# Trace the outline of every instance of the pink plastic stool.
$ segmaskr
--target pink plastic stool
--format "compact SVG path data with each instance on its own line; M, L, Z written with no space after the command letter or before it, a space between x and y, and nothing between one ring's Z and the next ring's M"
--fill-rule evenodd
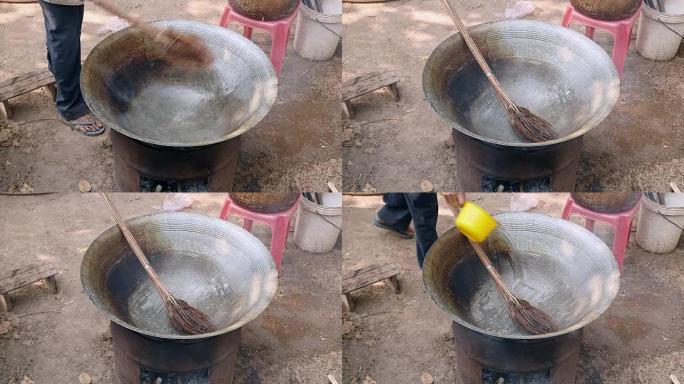
M293 216L300 204L301 194L296 202L289 208L285 211L274 213L261 213L252 211L235 204L229 196L227 196L220 214L220 218L224 220L231 214L237 215L243 217L243 228L251 232L254 220L264 223L270 227L272 232L271 247L271 253L279 272L282 259L286 246L289 230L291 217Z
M641 11L641 6L633 15L621 20L609 21L605 21L594 19L579 12L570 4L567 8L561 26L568 27L573 20L586 26L585 35L593 40L594 33L596 28L604 30L612 34L614 38L614 43L612 57L621 79L622 78L624 66L631 38L632 28Z
M292 14L282 19L270 21L264 21L256 20L240 14L232 9L230 5L226 5L220 20L219 25L225 28L232 20L244 25L243 36L251 40L253 29L256 28L267 31L272 36L272 42L270 58L278 77L284 60L288 42L289 33L292 22L297 15L299 9L300 3L298 3L297 7Z
M612 226L614 230L614 236L612 249L618 265L621 271L630 235L631 224L634 217L639 208L641 201L638 202L633 208L628 211L620 213L601 213L593 211L583 207L576 203L572 197L568 197L562 216L567 221L572 214L577 214L585 218L585 228L593 232L594 225L596 220L604 222Z

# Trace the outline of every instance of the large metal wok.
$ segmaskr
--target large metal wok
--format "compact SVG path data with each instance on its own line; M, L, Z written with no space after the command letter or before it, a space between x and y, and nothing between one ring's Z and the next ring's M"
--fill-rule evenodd
M157 27L171 27L176 30L193 35L203 40L215 55L215 61L208 69L191 70L171 64L150 37L133 26L115 33L101 41L90 53L83 65L81 80L83 95L92 112L108 126L122 134L145 143L174 147L193 147L214 144L239 136L261 121L273 105L277 96L277 79L271 62L259 47L244 37L225 28L194 21L176 20L154 22Z
M515 251L513 255L513 268L503 260L494 259L496 266L513 292L541 308L553 317L559 328L557 332L534 336L524 334L511 320L493 282L464 236L454 229L442 235L430 250L426 258L423 270L423 278L426 291L453 321L481 335L486 335L501 341L525 341L551 339L579 330L599 317L609 306L618 292L619 284L619 270L611 250L597 237L587 230L571 222L534 213L505 213L496 216L497 220L509 234Z
M553 141L542 143L523 143L510 127L504 111L487 79L468 50L460 34L449 37L434 50L427 62L423 74L423 87L427 100L444 121L462 133L487 144L519 148L542 147L565 142L583 135L600 123L611 111L619 97L619 77L611 59L603 49L585 36L566 28L528 19L481 24L470 29L473 37L506 90L517 103L530 109L552 123L560 138Z
M131 230L162 280L173 294L207 313L219 330L213 333L191 336L179 334L170 324L162 302L117 226L105 230L88 248L81 266L81 278L83 289L97 307L114 322L130 330L149 336L166 339L201 339L226 333L238 329L259 315L269 304L277 288L277 271L270 253L260 240L240 227L219 219L192 213L160 213L127 220Z

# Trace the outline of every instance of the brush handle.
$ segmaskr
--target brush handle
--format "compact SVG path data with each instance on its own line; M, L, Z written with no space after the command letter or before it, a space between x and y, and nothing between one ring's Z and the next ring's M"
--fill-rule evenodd
M490 276L495 282L497 286L502 292L506 296L506 300L510 302L517 302L517 298L513 294L507 287L502 277L494 267L490 259L480 244L468 239L472 247L484 266ZM457 204L457 202L443 194L443 196L447 202L455 218L457 216L461 209Z
M165 291L165 287L161 286L160 280L155 270L151 266L142 249L125 222L120 215L116 207L105 193L101 192L99 195L111 211L111 215L122 232L127 242L150 278L158 289Z
M477 62L494 88L504 97L504 100L509 101L510 99L503 87L492 71L484 56L475 42L472 38L457 11L456 12L455 0L441 0L447 9L453 21L463 38L467 46L475 58Z
M152 26L144 22L140 19L134 16L128 14L121 10L108 0L90 0L98 6L104 9L112 14L117 16L128 21L130 24L135 26L139 29L148 34L152 36L156 39L161 39L163 32L161 29Z

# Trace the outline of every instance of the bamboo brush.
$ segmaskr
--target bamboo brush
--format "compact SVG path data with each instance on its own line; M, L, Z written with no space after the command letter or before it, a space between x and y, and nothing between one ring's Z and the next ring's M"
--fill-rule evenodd
M454 0L442 0L449 12L451 17L462 36L466 44L490 82L496 93L498 98L505 110L510 124L518 136L530 142L537 143L549 141L559 138L558 134L554 131L550 123L527 109L514 103L492 71L478 47L470 35L462 20L458 14L454 5Z
M129 245L144 268L147 274L163 301L172 326L179 331L191 335L196 335L213 332L216 329L209 319L207 315L192 306L186 302L173 296L164 285L144 254L139 244L120 215L118 211L105 193L100 193L101 197L110 210L113 217Z
M115 6L108 0L92 0L96 5L117 16L126 20L147 34L150 35L167 57L173 62L191 69L198 69L210 66L214 60L214 56L203 41L195 36L168 28L163 29L144 22L134 16L126 14Z
M552 332L557 329L552 319L548 314L532 305L528 302L515 296L506 285L502 277L494 267L490 259L481 244L468 240L480 259L492 279L494 280L497 290L505 301L507 310L512 320L521 328L531 335L538 335ZM445 198L454 216L457 216L460 208L454 199L450 199L445 194Z

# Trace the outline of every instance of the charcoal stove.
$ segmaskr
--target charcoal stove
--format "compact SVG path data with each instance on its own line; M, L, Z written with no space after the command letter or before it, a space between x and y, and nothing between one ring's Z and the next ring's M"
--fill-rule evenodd
M150 337L131 331L113 322L111 328L113 343L115 374L120 384L224 384L232 382L240 337L240 328L222 335L200 340L186 341L168 340Z
M226 221L197 214L177 212L148 215L128 220L128 225L161 279L173 294L195 306L208 315L217 328L215 332L199 335L183 335L171 326L160 298L116 225L108 229L89 245L81 265L81 280L84 291L99 310L110 319L114 346L114 369L118 384L224 384L231 383L239 344L241 328L259 315L269 304L277 288L277 271L270 253L261 241L245 230Z
M133 192L144 191L231 191L237 165L241 135L259 123L270 110L277 96L277 79L271 62L259 47L240 35L219 26L193 21L174 20L154 22L157 27L170 28L195 36L204 41L215 57L213 64L206 69L189 69L172 64L145 33L134 27L126 28L107 37L93 49L84 63L81 76L81 85L85 100L93 113L110 129L114 159L113 163L116 188L121 191Z
M614 299L619 287L619 270L611 251L599 238L580 226L563 220L533 213L504 213L496 216L497 221L507 231L513 246L513 265L495 257L493 262L510 288L516 295L529 301L551 315L559 328L556 332L533 336L527 334L512 322L494 285L466 238L454 228L442 235L428 252L423 269L423 278L426 291L436 303L451 319L456 351L457 374L462 384L497 384L501 378L505 383L528 384L574 384L583 329L602 314Z
M471 28L471 32L497 77L515 101L550 121L560 138L546 143L524 143L512 130L492 87L468 50L460 34L453 35L440 44L432 53L426 64L423 74L423 86L427 101L443 120L451 126L457 160L457 175L463 191L568 191L574 189L584 135L608 117L619 96L619 77L611 59L602 48L586 37L569 29L532 20L508 20L479 25Z

